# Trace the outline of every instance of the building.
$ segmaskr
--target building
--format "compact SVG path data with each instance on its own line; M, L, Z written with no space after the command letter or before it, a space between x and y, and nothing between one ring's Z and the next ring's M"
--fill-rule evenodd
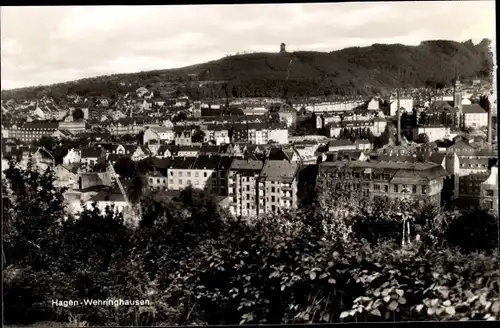
M147 144L151 143L152 140L154 140L158 143L170 143L174 141L175 141L175 134L172 128L166 127L151 127L153 128L149 128L144 131L143 140L143 144Z
M256 192L258 180L264 164L262 161L254 160L247 160L235 159L230 166L228 178L228 195L231 199L231 203L229 208L232 215L239 216L256 216L258 213Z
M258 187L255 194L258 200L257 214L276 213L278 209L282 208L293 209L297 208L298 173L299 169L299 164L295 162L266 160L258 179Z
M67 122L63 121L59 122L58 128L61 130L66 130L73 134L77 134L83 132L90 129L91 125L85 120L81 121L79 121Z
M68 151L68 152L63 158L63 164L69 164L80 163L81 159L81 151L77 149L73 148Z
M498 215L498 193L499 189L498 180L498 166L492 166L488 177L485 181L481 183L480 188L480 206L486 209L492 210L494 214Z
M429 137L429 142L433 142L437 140L440 140L448 138L451 134L450 127L446 127L441 125L427 125L423 126L417 126L412 128L413 140L418 140L418 136L421 134L425 134Z
M172 161L169 169L168 170L168 186L169 190L181 190L186 188L189 186L193 186L192 181L194 177L194 172L191 170L196 160L196 157L175 157Z
M59 123L39 122L26 122L18 132L18 134L16 137L21 141L29 143L33 141L38 140L43 136L51 136L59 127Z
M104 162L106 158L106 153L104 149L100 148L86 148L81 150L81 162L84 168L88 169L96 164L100 162Z
M414 102L412 97L400 97L399 102L399 106L401 110L401 112L412 112L414 106ZM389 101L390 101L390 116L396 116L398 107L398 101L396 97L391 97Z
M156 170L152 171L154 172L150 172L145 176L147 183L148 188L152 190L164 190L164 191L168 190L168 180L167 176Z
M462 113L463 117L462 120L464 127L470 127L476 129L488 126L488 114L485 109L483 109L480 105L476 104L469 105L462 105Z
M201 147L199 146L181 146L183 145L179 146L177 153L177 156L184 157L195 157L200 153Z
M269 129L267 135L268 139L266 143L272 141L273 141L279 144L288 144L289 142L289 132L287 128L283 126L279 125L271 125Z
M373 160L371 161L344 161L326 162L319 164L317 183L318 186L326 190L330 189L353 190L359 192L359 197L365 197L375 200L378 198L386 197L393 198L407 196L423 201L428 201L433 204L440 205L444 178L449 174L441 165L427 162L423 163L403 163Z

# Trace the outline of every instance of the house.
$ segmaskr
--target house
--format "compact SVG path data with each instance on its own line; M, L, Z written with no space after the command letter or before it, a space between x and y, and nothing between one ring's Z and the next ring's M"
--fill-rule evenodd
M38 140L43 136L51 136L59 127L58 123L38 122L26 122L22 127L18 137L21 141L29 143L33 141Z
M195 157L200 153L201 147L199 146L179 146L177 153L177 156L184 157Z
M192 168L196 160L196 157L175 157L172 161L169 169L168 170L168 188L171 190L180 190L184 189L189 186L192 186L192 179L194 178Z
M353 147L354 145L355 149L364 151L371 150L372 146L371 142L369 140L365 139L356 139L353 143Z
M228 196L230 197L231 201L229 209L231 214L237 216L254 216L258 214L258 199L256 196L257 183L264 164L262 161L254 160L250 160L234 159L230 167L228 177Z
M476 104L469 105L462 105L462 118L463 116L462 122L465 127L471 127L476 129L488 126L488 113L480 105Z
M49 167L55 167L55 161L53 155L47 150L42 147L39 147L36 151L32 153L31 158L38 167L40 170L44 170L48 168Z
M279 144L288 144L289 142L289 133L288 129L280 124L274 124L269 127L268 134L268 139L266 143L270 141L273 141Z
M268 150L267 158L272 161L279 161L296 162L296 163L301 161L301 158L295 149L296 148L290 147L273 147Z
M91 210L94 203L101 213L106 213L106 208L110 208L114 212L123 214L125 219L129 219L132 215L132 211L130 207L125 198L121 192L115 190L111 191L105 190L107 191L102 191L97 194L93 196L87 201L84 203L87 209Z
M494 214L498 215L498 195L499 191L498 178L498 166L495 165L491 167L490 173L488 177L485 181L481 183L480 188L480 206L486 209L491 210Z
M190 129L188 130L183 129L179 131L179 129L174 129L174 141L176 145L181 146L187 146L192 145L192 132Z
M144 132L143 141L144 144L149 144L152 140L156 140L159 143L169 143L173 141L175 141L175 134L173 130L171 128L167 127L153 127L155 128L150 128L145 130Z
M155 171L147 173L145 177L147 182L148 188L152 190L164 190L164 191L168 190L168 181L167 176L158 171L155 170Z
M84 121L63 122L65 121L59 122L58 128L63 130L67 130L73 134L77 134L83 132L87 131L85 130L90 130L91 126L86 120L82 120Z
M63 164L57 165L54 169L54 174L56 178L54 185L57 187L62 187L70 189L79 189L79 165L69 164Z
M72 139L74 138L74 134L69 131L70 130L62 129L58 129L51 135L53 138L60 139Z
M425 134L429 137L429 142L433 142L437 140L440 140L448 138L451 134L450 127L446 127L442 125L428 125L424 126L418 126L413 128L412 131L413 136L413 140L418 140L418 136L421 134Z
M399 106L401 110L401 113L411 113L413 110L414 104L413 97L400 97L399 102ZM395 116L397 115L398 103L397 97L391 97L389 101L390 101L390 116Z
M377 199L386 197L393 198L399 198L408 196L423 202L425 200L437 205L441 205L441 194L444 182L444 178L448 176L448 173L441 165L429 162L417 163L391 162L375 160L367 161L341 161L319 163L317 185L325 190L334 189L341 186L350 190L358 191L356 196L358 199L363 198Z
M106 158L106 153L104 149L100 148L85 148L81 150L81 162L83 165L87 170L99 162L103 162Z
M355 145L349 140L331 140L328 144L328 151L332 152L335 151L344 150L357 149L356 145Z
M68 151L68 152L63 158L63 164L69 164L80 163L81 161L81 151L77 149L73 148Z
M330 138L337 138L339 137L342 130L342 126L341 123L333 122L331 123L326 124L326 136Z
M286 208L290 209L297 208L297 201L298 181L297 177L299 169L299 163L295 162L281 161L267 160L264 165L260 173L258 180L258 187L255 196L258 200L257 214L276 213L279 208Z
M177 156L179 150L179 146L173 145L160 145L157 152L156 157L161 158L169 158L175 156Z
M140 161L141 160L151 156L152 154L148 147L146 146L140 145L142 146L138 146L131 156L132 160L136 161Z

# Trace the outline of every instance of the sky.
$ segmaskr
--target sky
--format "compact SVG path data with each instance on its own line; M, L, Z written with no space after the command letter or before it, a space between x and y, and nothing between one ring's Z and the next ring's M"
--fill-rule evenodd
M148 6L101 6L1 7L1 82L3 90L28 86L43 85L95 76L181 67L205 62L240 52L278 52L280 43L286 43L288 51L331 51L353 46L366 46L376 43L398 43L417 46L423 40L448 39L462 42L471 39L476 43L485 38L495 39L495 1L484 1L334 3L223 5Z

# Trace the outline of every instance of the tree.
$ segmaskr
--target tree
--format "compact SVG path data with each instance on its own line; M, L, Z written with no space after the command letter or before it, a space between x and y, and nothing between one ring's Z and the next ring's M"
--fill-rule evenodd
M192 137L192 142L196 143L200 143L204 142L205 134L205 132L198 127L194 130Z
M422 133L418 135L416 142L419 143L429 143L429 137L426 133Z
M72 116L74 121L79 121L83 119L84 118L84 114L83 110L79 108L75 108L72 112Z
M43 136L37 141L35 143L38 147L42 147L48 150L49 151L53 151L56 147L58 144L57 140L54 138L50 136L44 135L46 136Z
M121 157L115 162L114 167L115 172L122 178L126 179L127 178L132 178L138 175L138 167L137 163L130 158L128 157Z

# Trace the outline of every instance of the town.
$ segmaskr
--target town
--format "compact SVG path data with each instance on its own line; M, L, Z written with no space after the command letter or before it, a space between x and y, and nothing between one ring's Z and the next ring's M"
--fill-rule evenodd
M451 208L473 208L479 206L498 213L496 101L490 85L480 80L461 81L457 78L454 84L440 89L425 88L393 90L390 96L320 98L283 100L262 98L243 98L212 100L194 100L182 95L167 98L155 94L144 87L115 99L100 97L89 99L67 94L66 107L57 107L49 97L22 101L2 100L2 167L8 168L8 161L14 159L24 168L31 161L41 170L52 167L59 186L68 188L65 193L68 209L75 215L94 204L103 210L109 205L117 211L133 216L135 206L127 194L132 180L138 177L143 181L142 190L162 191L166 195L174 195L189 186L217 196L219 204L235 216L254 216L300 207L303 188L332 189L344 184L348 178L350 187L362 190L363 197L374 199L378 197L409 197Z

